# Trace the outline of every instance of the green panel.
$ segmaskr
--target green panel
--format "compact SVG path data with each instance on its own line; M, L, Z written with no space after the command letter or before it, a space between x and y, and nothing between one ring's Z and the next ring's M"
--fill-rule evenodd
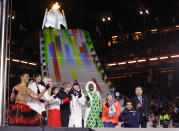
M86 40L87 46L90 52L91 52L92 48L93 50L93 45L91 40L89 32L85 32L84 35Z
M83 66L83 62L82 64L81 58L79 54L79 53L76 41L74 36L71 36L71 39L72 43L75 56L78 64L81 69Z
M73 80L77 80L77 76L74 68L72 67L71 66L70 70L72 74Z
M55 43L55 37L57 34L57 33L56 29L50 29L50 43Z
M44 41L45 53L46 64L48 65L49 61L49 54L48 56L49 52L48 54L49 48L50 39L49 35L50 37L49 29L45 29L43 32Z

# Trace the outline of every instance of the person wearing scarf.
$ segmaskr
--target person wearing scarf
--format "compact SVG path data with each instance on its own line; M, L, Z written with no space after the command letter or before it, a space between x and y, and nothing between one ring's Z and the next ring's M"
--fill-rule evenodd
M118 124L118 120L120 113L120 106L118 102L114 97L114 96L113 92L109 92L107 95L107 97L106 99L103 103L103 112L102 119L104 127L114 127Z
M72 96L72 100L70 102L70 109L71 113L70 115L68 127L82 127L82 106L85 105L85 100L83 92L82 94L82 89L80 89L80 85L79 85L78 81L75 81L73 84L71 91Z

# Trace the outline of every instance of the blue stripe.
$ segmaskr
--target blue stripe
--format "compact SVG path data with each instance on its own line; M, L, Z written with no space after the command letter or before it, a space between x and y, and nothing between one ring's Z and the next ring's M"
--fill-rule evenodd
M88 62L84 53L80 53L80 57L82 58L84 65L89 66L88 63Z
M73 67L73 64L71 55L69 46L66 44L65 43L65 48L67 59L68 64L70 64L70 67Z
M53 43L50 43L49 46L49 52L51 57L54 58L53 45Z

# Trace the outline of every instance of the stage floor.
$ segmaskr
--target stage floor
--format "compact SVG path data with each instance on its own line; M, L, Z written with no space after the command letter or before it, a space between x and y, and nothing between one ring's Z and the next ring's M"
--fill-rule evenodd
M177 128L119 128L121 127L113 128L91 128L93 129L87 128L59 128L43 127L44 128L36 127L28 127L12 126L6 126L4 127L0 127L0 131L120 131L118 130L123 131L143 131L141 130L148 131L154 131L152 130L161 131L179 131L179 129Z
M0 131L120 131L118 130L123 131L141 131L139 130L151 131L155 130L160 131L179 131L179 128L171 128L173 127L168 128L164 128L160 127L154 128L150 125L153 123L148 122L148 128L121 128L121 124L120 122L116 128L91 128L93 129L89 128L62 128L64 127L58 128L54 128L46 126L44 127L38 127L22 126L10 126L0 127Z

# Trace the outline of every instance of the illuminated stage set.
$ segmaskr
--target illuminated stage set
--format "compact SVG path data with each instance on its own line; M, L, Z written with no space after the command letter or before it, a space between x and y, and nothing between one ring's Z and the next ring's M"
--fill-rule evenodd
M47 74L49 76L53 79L53 85L60 87L63 82L72 82L76 80L80 83L81 88L85 91L85 84L89 81L93 81L97 85L97 89L104 98L108 91L109 93L110 82L108 81L103 69L93 47L92 41L88 32L80 29L68 29L63 9L61 14L58 8L61 7L57 5L50 10L46 10L44 19L42 27L43 31L40 37L40 41L41 63L41 68L42 76ZM63 27L64 29L60 28Z

